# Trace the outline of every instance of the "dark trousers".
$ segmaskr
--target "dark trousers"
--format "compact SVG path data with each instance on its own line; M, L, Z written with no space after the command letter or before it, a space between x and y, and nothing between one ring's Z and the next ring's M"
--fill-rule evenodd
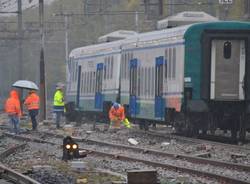
M9 115L9 119L13 128L13 133L18 134L19 134L20 130L19 125L19 117L16 115Z
M35 130L37 129L37 123L36 116L37 116L39 111L37 110L39 109L31 109L33 110L29 110L29 114L31 118L32 124L32 129Z
M60 124L61 116L65 113L62 111L55 111L56 117L56 124L57 128L60 128Z

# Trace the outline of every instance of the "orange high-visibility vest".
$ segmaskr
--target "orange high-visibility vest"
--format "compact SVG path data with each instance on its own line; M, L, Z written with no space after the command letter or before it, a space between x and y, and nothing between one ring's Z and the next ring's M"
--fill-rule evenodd
M5 105L5 112L11 115L16 115L21 116L21 112L20 103L17 91L13 90L10 93L10 97L6 100Z
M121 119L119 120L124 120L125 118L125 116L124 107L120 105L118 109L117 110L112 106L109 112L109 116L110 120L112 120L116 118Z
M40 101L39 96L35 93L31 93L26 99L24 103L26 105L29 111L30 110L39 109L39 105Z

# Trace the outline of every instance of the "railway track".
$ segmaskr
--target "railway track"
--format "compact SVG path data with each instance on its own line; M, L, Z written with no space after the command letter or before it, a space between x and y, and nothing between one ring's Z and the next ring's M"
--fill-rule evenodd
M2 183L6 182L4 183L10 183L14 184L12 183L19 184L40 184L40 183L34 180L29 177L15 171L1 164L0 165L0 182Z
M237 164L226 162L210 159L203 158L197 157L181 154L172 153L168 152L163 152L150 149L148 149L137 147L124 145L107 142L91 139L73 137L74 140L78 142L83 142L101 145L102 146L115 147L119 149L124 149L131 150L147 154L153 154L172 158L176 158L180 159L197 163L215 165L213 166L217 166L236 169L244 171L250 172L250 166L241 164ZM57 137L62 139L64 136L59 134L55 134L47 132L40 132L49 136Z
M108 143L100 141L87 139L78 138L74 137L75 141L80 142L79 146L96 155L108 157L125 161L140 162L150 166L173 170L179 172L189 173L190 174L203 177L207 177L215 179L220 182L233 183L246 184L250 183L249 179L242 176L249 175L250 167L245 165L234 164L221 162L213 161L201 158L197 158L183 155L178 155L151 150L147 150L134 147ZM35 137L21 136L17 136L6 133L4 135L24 140L29 141L45 143L45 142L50 144L59 145L62 140L63 135L50 133L42 132L48 140L42 140L39 138ZM228 176L216 173L216 170L214 171L215 166L221 169L225 168L229 168L235 170L237 177ZM204 165L208 165L208 163L212 166L209 171L205 171L201 169ZM169 164L166 160L172 160ZM55 141L56 136L59 140ZM145 156L150 154L150 157ZM194 163L198 164L195 167ZM52 138L54 142L50 141ZM126 152L127 149L130 152ZM183 163L187 165L183 166ZM103 149L100 148L103 147Z
M29 177L22 174L13 170L12 169L7 167L2 164L0 164L0 183L3 184L11 184L15 183L20 184L40 184L40 183L34 180ZM1 161L5 158L19 150L24 148L26 145L26 143L22 144L16 145L12 147L11 147L0 153L0 161Z
M148 135L157 136L162 138L173 139L180 140L180 141L193 143L200 144L209 144L217 146L220 146L228 148L228 147L236 149L241 149L246 151L250 151L250 147L247 147L243 145L237 145L225 143L218 142L207 140L195 138L188 137L172 134L167 134L159 133L155 131L147 131L135 130L141 132Z

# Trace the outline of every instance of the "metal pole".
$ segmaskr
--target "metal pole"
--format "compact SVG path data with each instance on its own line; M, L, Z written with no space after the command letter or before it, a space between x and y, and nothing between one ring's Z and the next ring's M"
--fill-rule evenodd
M208 1L209 5L209 9L210 15L213 15L214 17L214 13L213 4L212 0L210 0Z
M69 42L68 39L69 41L68 36L68 31L69 27L68 22L68 15L64 15L64 19L65 23L64 21L65 25L64 24L65 28L65 62L66 70L66 74L69 75L69 51L68 46L69 48L68 43ZM69 76L67 76L67 79L66 84L68 90L69 79Z
M45 120L46 118L46 91L45 74L45 70L44 53L45 40L44 35L44 2L43 0L39 0L39 14L40 32L40 42L41 46L40 57L40 120Z
M22 28L23 30L22 19L22 1L20 0L16 1L18 2L18 52L19 68L18 66L19 72L19 79L23 79L23 62L22 58L23 56L22 51L23 53L22 46L23 32Z
M65 59L67 65L68 59L68 15L66 15L64 16L65 24Z
M88 9L87 4L88 6L88 0L84 0L83 4L84 2L84 16L88 17Z

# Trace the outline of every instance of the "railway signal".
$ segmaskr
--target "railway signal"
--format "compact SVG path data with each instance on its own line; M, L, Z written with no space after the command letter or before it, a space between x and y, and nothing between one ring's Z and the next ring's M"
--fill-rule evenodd
M68 136L63 139L63 155L62 160L66 160L65 161L74 159L75 158L82 158L87 156L87 151L83 150L81 150L79 149L79 145L71 138L73 137Z

